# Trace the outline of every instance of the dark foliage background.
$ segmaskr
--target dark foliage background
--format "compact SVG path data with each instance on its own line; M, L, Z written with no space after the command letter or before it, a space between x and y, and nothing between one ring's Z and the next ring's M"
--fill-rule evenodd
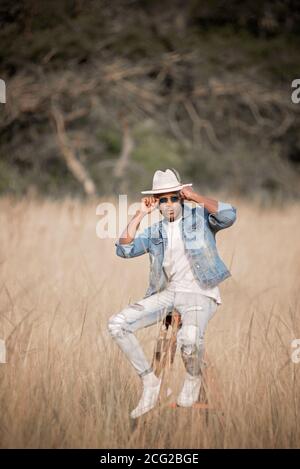
M67 193L82 195L128 192L134 194L151 185L153 170L175 167L185 179L194 180L201 190L222 190L248 197L259 196L266 201L281 201L300 196L300 106L291 102L292 80L299 78L300 26L300 3L295 1L201 1L197 0L99 1L5 1L0 1L0 77L6 81L8 102L0 107L0 192L23 195L29 191L57 197Z

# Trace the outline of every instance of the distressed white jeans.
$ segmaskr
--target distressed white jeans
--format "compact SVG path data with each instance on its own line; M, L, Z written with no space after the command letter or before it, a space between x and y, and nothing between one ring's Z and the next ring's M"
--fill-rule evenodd
M216 312L218 305L215 300L216 299L197 293L174 292L167 289L162 291L134 303L130 304L118 313L111 316L108 321L108 330L112 337L124 353L140 377L141 377L153 371L134 332L139 329L145 328L160 322L175 308L180 313L182 325L177 334L177 343L180 347L182 359L186 370L193 376L201 374L201 368L204 351L204 335L208 322Z

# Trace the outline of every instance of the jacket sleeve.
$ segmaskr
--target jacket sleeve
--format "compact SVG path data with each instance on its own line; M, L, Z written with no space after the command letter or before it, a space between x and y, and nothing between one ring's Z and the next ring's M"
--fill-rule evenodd
M146 228L141 234L134 238L132 242L125 244L121 244L118 239L115 243L116 249L116 253L119 257L126 258L130 258L139 256L149 252L149 228Z
M218 201L218 208L217 212L212 212L210 213L207 211L208 220L209 224L213 230L215 232L229 227L235 222L236 218L236 208L230 204L224 202Z

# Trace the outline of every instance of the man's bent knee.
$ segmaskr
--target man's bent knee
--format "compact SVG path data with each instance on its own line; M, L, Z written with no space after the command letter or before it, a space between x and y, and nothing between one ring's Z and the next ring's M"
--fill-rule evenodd
M184 325L186 326L182 326L177 335L177 342L181 345L197 345L202 338L202 336L199 337L199 334L198 327L194 325Z
M108 331L112 337L121 336L132 332L129 327L128 323L126 319L126 312L130 314L130 310L139 311L144 310L144 306L136 302L129 305L120 312L110 317L108 323Z
M123 336L126 332L127 334L126 327L126 320L124 314L121 312L110 317L107 326L108 331L112 337L114 337Z

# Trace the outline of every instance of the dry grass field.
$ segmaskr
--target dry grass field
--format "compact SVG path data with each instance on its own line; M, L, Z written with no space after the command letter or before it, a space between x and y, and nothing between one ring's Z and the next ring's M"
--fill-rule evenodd
M107 332L107 319L130 302L144 297L148 279L148 255L128 260L115 256L114 239L99 239L96 234L96 206L101 200L85 202L68 198L61 201L39 200L33 197L18 201L5 197L0 200L0 338L5 339L7 348L7 363L0 365L1 382L0 393L1 410L0 443L2 448L249 448L300 447L300 364L293 363L291 341L300 337L300 295L299 290L300 268L300 206L288 204L285 208L261 208L233 198L223 198L238 208L237 220L234 226L217 234L218 250L233 275L219 285L223 303L209 324L206 336L206 347L218 375L223 397L224 421L214 414L207 419L200 409L174 409L162 404L136 421L130 420L129 413L137 404L141 391L141 384L132 367ZM158 328L154 325L137 333L149 358L151 358ZM178 349L170 382L175 396L181 387L184 370Z

